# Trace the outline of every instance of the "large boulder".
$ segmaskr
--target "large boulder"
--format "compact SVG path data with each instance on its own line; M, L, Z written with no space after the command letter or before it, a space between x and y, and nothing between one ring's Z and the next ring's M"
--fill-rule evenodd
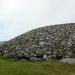
M43 55L43 60L48 60L48 56L47 55Z
M75 64L75 58L66 58L59 60L60 63L69 64Z
M35 57L30 57L30 59L28 60L33 61L42 61L42 59Z

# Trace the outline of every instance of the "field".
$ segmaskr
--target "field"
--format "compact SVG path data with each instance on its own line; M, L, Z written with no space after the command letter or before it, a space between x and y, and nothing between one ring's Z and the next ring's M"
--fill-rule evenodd
M75 65L65 64L58 63L58 62L54 60L50 61L35 62L20 60L10 59L8 58L0 57L0 75L75 75Z
M56 63L52 61L51 63L51 61L37 62L33 62L29 61L31 62L22 60L16 60L18 61L11 59L6 59L1 57L0 60L0 75L75 75L75 65L63 64L57 63L56 61Z

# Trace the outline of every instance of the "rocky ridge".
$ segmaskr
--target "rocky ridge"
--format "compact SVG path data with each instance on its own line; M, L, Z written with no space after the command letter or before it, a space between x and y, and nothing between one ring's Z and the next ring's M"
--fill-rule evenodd
M23 34L13 39L12 39L4 44L2 45L0 45L0 54L3 56L13 58L21 59L32 60L36 61L41 60L55 59L70 58L75 58L75 23L66 23L68 24L63 24L55 25L47 26L39 28L33 30Z

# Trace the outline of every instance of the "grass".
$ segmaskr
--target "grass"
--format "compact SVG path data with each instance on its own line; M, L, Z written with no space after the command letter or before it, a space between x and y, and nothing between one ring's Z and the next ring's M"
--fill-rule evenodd
M8 59L0 58L0 75L75 75L75 65L63 64L52 62L48 61L42 62L33 62L23 61L19 60L21 61L16 61Z

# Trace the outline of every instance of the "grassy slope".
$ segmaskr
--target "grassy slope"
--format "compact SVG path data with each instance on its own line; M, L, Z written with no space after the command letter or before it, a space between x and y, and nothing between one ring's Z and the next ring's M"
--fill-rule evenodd
M27 62L23 61L14 61L7 59L0 58L0 75L75 75L75 65L62 64L56 63L51 63L50 61L42 62L31 62L25 61Z
M0 45L4 44L6 41L2 41L4 42L0 41Z
M2 42L0 42L0 45L4 43Z

